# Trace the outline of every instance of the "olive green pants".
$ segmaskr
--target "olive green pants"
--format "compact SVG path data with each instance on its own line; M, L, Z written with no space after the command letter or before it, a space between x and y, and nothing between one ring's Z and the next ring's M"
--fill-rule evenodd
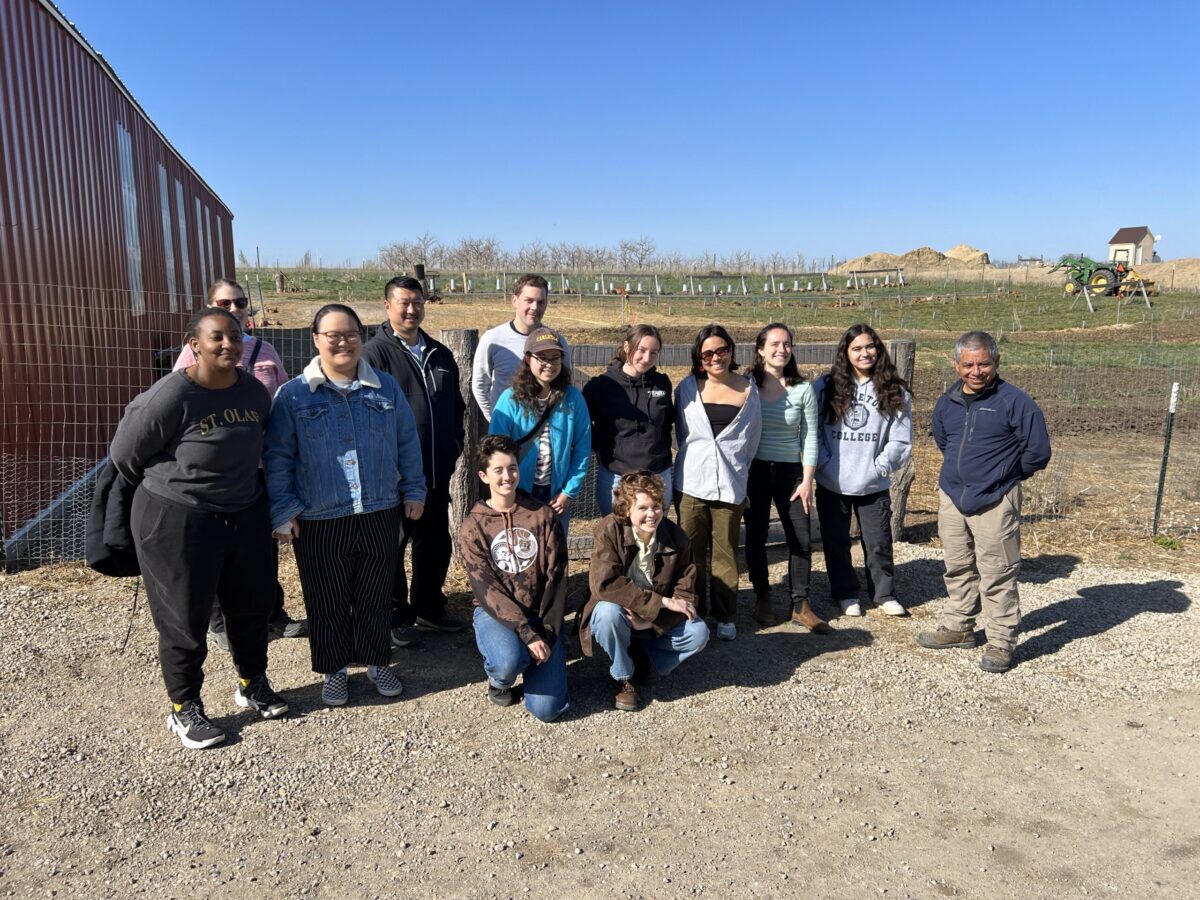
M696 586L697 608L702 616L711 616L719 622L732 622L735 618L739 576L737 564L737 556L743 505L700 499L682 492L679 501L679 524L687 534L691 544L692 559L696 567ZM707 589L709 572L708 560L710 549L712 560L712 585L711 598Z

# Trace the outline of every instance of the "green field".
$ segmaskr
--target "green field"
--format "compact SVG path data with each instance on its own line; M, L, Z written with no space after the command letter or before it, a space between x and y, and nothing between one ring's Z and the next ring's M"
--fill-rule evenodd
M1179 291L1152 298L1150 309L1140 299L1119 304L1114 296L1095 299L1096 312L1089 312L1083 300L1066 297L1054 286L1021 283L1019 272L1008 282L953 281L919 282L899 287L763 295L763 275L747 276L747 286L760 288L759 294L740 295L740 278L717 278L718 283L734 283L737 293L731 296L695 297L686 294L632 295L627 299L589 293L599 275L569 275L572 286L584 284L589 294L551 294L554 305L547 319L576 336L595 330L597 341L613 339L617 327L635 318L672 329L668 341L682 341L687 329L709 321L719 321L742 335L771 320L784 320L805 340L805 330L819 330L812 339L831 340L838 330L864 320L888 338L912 337L918 344L918 360L942 357L955 335L970 329L985 329L999 338L1006 365L1053 366L1200 367L1200 293ZM376 318L384 285L392 273L362 269L283 270L290 290L282 295L274 293L274 281L264 277L263 290L268 307L282 310L288 325L300 325L315 306L332 301L347 302ZM432 314L444 327L483 326L503 319L504 295L494 290L496 274L473 276L474 284L493 288L486 292L445 294L445 302ZM659 276L664 289L677 289L681 279ZM238 278L250 287L255 284L254 271L241 271ZM649 282L647 276L621 276L625 280ZM450 281L444 277L438 283L445 291Z

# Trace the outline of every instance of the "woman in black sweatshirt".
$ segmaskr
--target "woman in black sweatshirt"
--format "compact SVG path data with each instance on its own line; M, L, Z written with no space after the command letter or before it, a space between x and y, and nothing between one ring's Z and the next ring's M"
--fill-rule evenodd
M605 373L591 379L582 390L591 415L593 448L598 457L597 498L602 516L611 514L614 489L622 474L641 471L658 475L665 484L664 507L669 508L672 501L672 428L675 416L671 383L666 375L655 368L662 345L661 332L652 325L640 324L631 327Z
M284 715L289 707L267 681L267 632L274 588L268 506L258 470L271 399L263 385L237 366L242 354L242 332L238 321L225 309L205 308L191 322L187 338L197 363L168 375L130 402L110 448L111 461L124 478L137 486L130 524L159 642L160 664L172 707L165 724L187 748L198 749L222 742L226 734L206 716L201 698L207 627L214 595L222 608L239 680L234 702L269 719Z

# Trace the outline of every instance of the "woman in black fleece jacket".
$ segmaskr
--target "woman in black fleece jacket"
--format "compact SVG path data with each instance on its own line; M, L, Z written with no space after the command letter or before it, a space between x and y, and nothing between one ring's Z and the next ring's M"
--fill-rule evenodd
M662 345L661 333L653 325L639 324L630 328L606 372L591 379L583 389L592 422L593 448L598 457L597 498L602 516L611 514L615 486L623 474L642 471L658 475L665 484L664 506L670 508L673 493L672 430L675 414L670 379L655 368Z

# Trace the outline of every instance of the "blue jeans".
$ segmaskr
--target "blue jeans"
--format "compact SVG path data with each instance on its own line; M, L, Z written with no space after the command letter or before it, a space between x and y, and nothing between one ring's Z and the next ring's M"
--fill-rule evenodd
M602 466L597 466L596 483L596 498L602 516L606 516L612 513L612 505L615 492L620 476L616 473ZM672 504L673 496L673 469L669 468L657 474L664 483L665 489L663 501L664 510L669 510Z
M527 648L515 632L493 618L477 606L472 617L477 646L484 659L484 668L490 684L495 687L510 688L523 673L524 679L524 703L529 712L542 721L550 723L569 708L565 644L560 634L548 661L540 664L534 662Z
M548 485L533 485L531 492L531 496L543 503L548 505L553 498ZM567 514L559 516L559 522L562 528L564 535L569 535L569 524L573 513L568 510Z
M703 619L682 622L670 631L658 636L652 629L638 630L633 629L620 605L602 599L593 609L590 619L590 626L593 639L613 661L609 672L614 679L623 680L633 677L635 667L629 652L630 640L637 640L650 658L655 670L661 675L667 675L686 659L703 650L709 639L709 630Z

